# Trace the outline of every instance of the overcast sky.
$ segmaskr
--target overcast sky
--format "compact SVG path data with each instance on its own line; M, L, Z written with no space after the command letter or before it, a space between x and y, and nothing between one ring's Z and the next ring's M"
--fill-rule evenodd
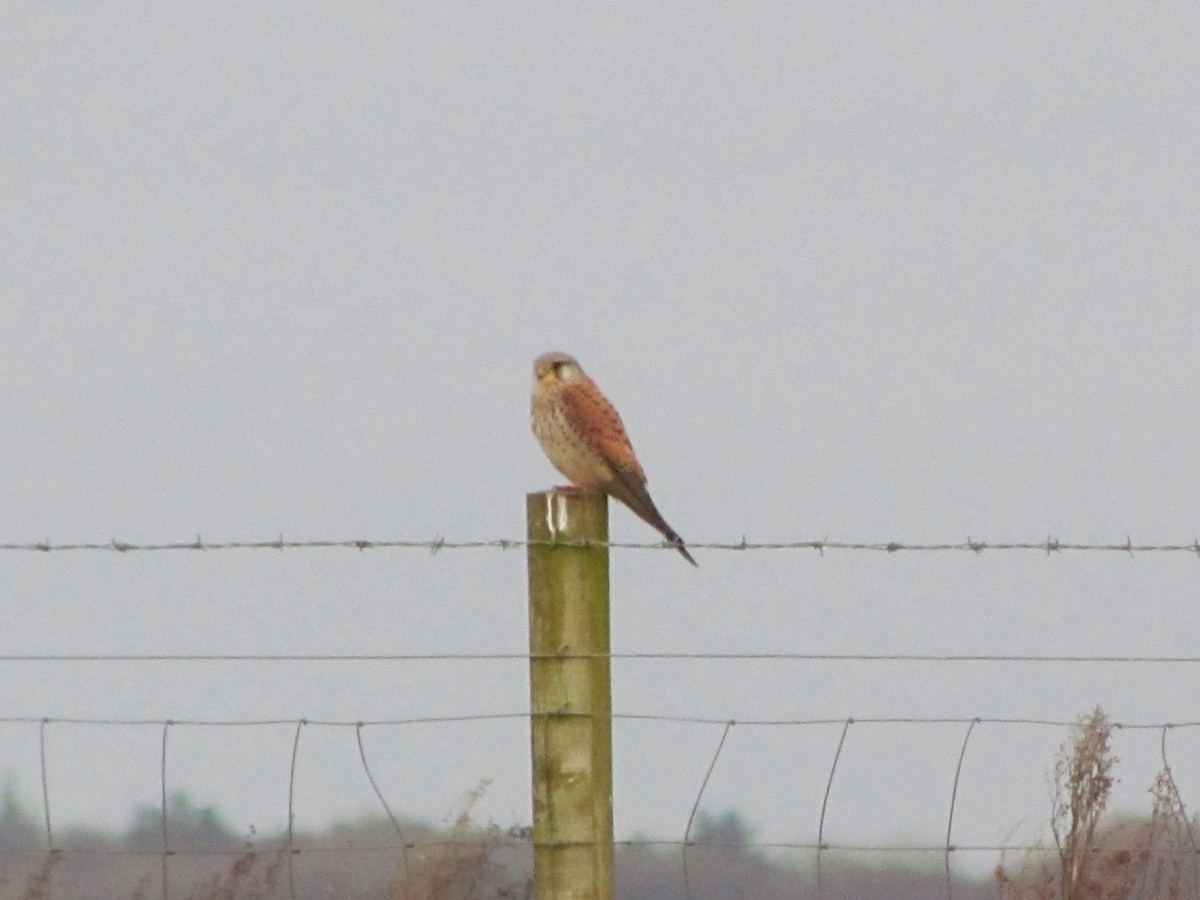
M252 4L9 4L0 34L0 460L0 541L521 538L525 494L558 482L527 428L532 358L552 348L576 355L621 411L664 515L689 540L1039 541L1188 543L1200 532L1196 347L1200 333L1200 9L1188 3L990 4ZM726 552L698 549L696 571L670 552L613 551L613 644L616 651L1200 656L1197 558L1157 554ZM527 645L524 553L486 549L0 555L1 653L520 653ZM1099 703L1119 722L1199 721L1197 665L622 661L615 666L617 713L727 718L1022 717L1071 720ZM0 716L172 719L380 719L526 710L525 664L507 663L1 663ZM849 734L824 833L833 843L941 842L963 726L859 726ZM527 723L511 721L367 729L367 751L394 808L438 819L482 779L493 779L481 812L502 824L529 821ZM812 841L840 726L734 729L705 797L709 808L738 807L764 840ZM241 827L283 824L292 727L173 730L168 777ZM160 728L53 725L48 730L50 795L57 820L116 822L158 795ZM954 838L972 844L1035 836L1048 808L1047 777L1063 729L980 726L965 761ZM679 838L721 727L619 721L616 732L617 831ZM311 728L304 734L296 777L299 825L375 809L350 730ZM1141 810L1158 760L1158 732L1121 733L1121 802ZM28 799L40 796L36 725L0 725L0 760ZM1170 749L1185 801L1200 803L1200 729L1172 731ZM656 539L630 512L612 510L614 540Z

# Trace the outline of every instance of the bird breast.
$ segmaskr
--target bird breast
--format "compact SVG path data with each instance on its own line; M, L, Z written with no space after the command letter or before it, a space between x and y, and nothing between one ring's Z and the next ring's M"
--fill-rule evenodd
M543 450L553 466L574 484L585 489L602 488L612 479L612 472L607 462L589 443L585 436L574 427L564 411L561 397L539 392L533 396L531 415L532 429Z

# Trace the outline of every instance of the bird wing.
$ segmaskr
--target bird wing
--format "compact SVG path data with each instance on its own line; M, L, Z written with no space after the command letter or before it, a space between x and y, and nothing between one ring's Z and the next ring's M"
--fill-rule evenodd
M619 415L616 410L593 382L585 380L563 386L562 396L564 412L569 426L583 437L586 444L597 452L615 473L622 471L633 476L642 488L643 494L646 477L635 455Z

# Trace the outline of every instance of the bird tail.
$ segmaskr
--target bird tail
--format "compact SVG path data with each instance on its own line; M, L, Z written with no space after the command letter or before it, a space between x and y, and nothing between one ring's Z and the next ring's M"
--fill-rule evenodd
M681 537L671 529L667 528L663 533L668 543L672 544L685 559L694 566L698 568L698 564L691 555L687 549L685 543Z
M637 515L661 533L669 544L674 546L683 557L694 566L699 566L686 548L684 541L667 523L653 502L641 477L628 469L614 468L614 479L607 486L607 491L626 505Z

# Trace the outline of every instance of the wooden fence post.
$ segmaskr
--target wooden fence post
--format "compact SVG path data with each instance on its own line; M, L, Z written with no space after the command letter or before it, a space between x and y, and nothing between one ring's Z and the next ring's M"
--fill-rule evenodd
M549 491L527 495L532 768L534 900L611 900L613 894L612 756L607 498L604 494ZM595 541L598 546L582 547L544 545L551 542Z

